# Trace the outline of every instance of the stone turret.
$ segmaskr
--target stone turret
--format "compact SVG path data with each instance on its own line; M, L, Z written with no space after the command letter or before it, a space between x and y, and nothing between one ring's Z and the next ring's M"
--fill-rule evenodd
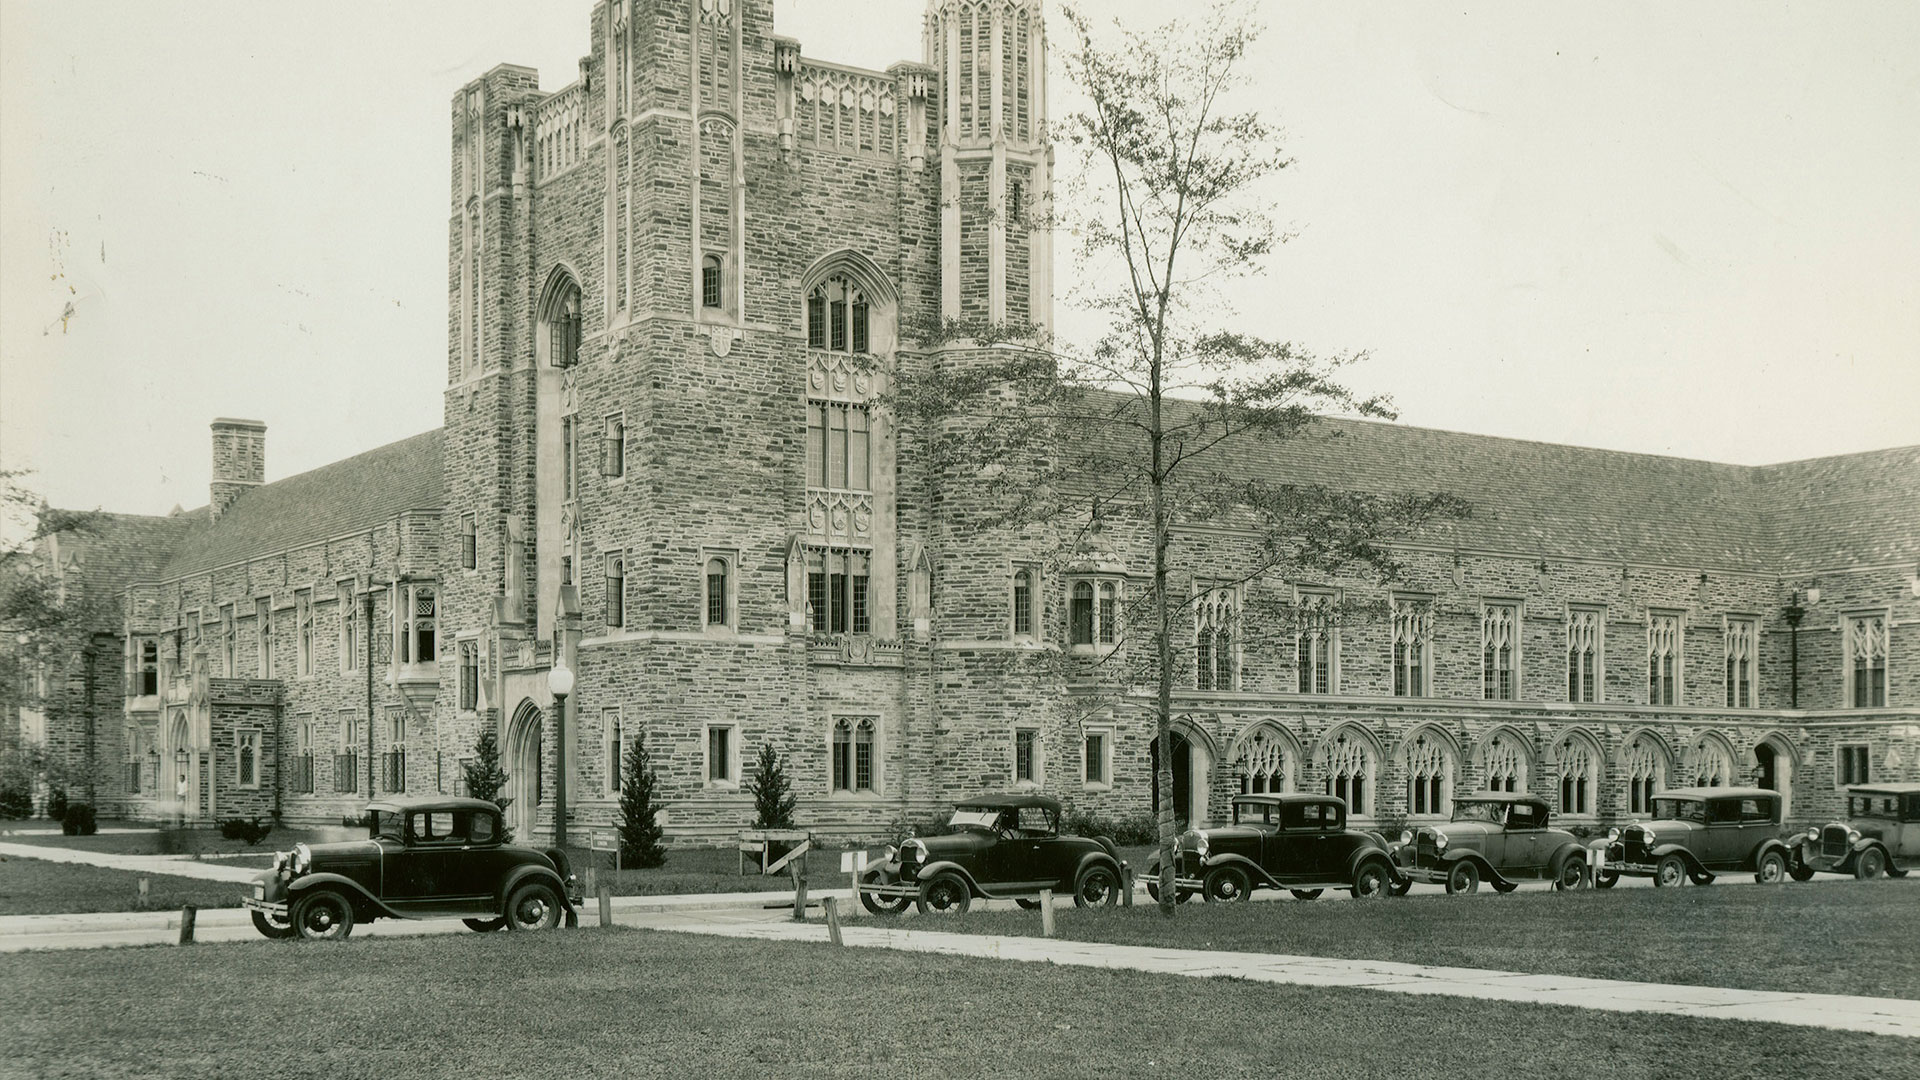
M212 465L209 508L212 520L218 520L233 503L249 490L264 483L265 441L266 424L255 420L219 418L211 423Z

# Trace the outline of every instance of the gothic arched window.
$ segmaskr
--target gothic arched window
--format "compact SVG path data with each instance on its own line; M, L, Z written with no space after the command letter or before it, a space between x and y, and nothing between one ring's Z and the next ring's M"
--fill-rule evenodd
M544 349L548 366L562 368L571 367L577 362L581 343L582 302L580 289L572 278L562 275L548 288L546 301L542 307L539 343Z
M807 305L808 347L812 349L859 354L870 351L870 306L862 291L845 277L832 277L816 286L809 295Z
M1350 816L1363 816L1369 813L1375 763L1372 751L1364 741L1343 732L1334 738L1326 750L1327 768L1324 784L1325 793L1339 797L1346 801Z
M1449 813L1452 790L1453 756L1451 749L1438 739L1428 734L1420 734L1407 749L1408 794L1407 813L1414 815L1443 815Z
M702 306L708 308L719 308L723 306L722 283L722 262L716 255L707 255L702 258L701 280Z
M1650 812L1653 793L1665 784L1665 753L1647 735L1640 735L1630 744L1627 755L1628 791L1628 813L1641 814Z
M1504 733L1494 736L1488 746L1486 760L1487 786L1489 790L1505 792L1524 792L1528 790L1529 752L1510 735Z
M1559 772L1560 813L1564 815L1582 815L1596 812L1595 798L1596 782L1600 774L1599 755L1594 746L1581 736L1569 735L1560 745L1557 753Z

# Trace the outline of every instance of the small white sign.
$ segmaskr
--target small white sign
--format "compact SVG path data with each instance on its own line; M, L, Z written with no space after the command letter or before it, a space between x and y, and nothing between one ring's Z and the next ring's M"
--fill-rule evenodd
M617 850L619 846L617 830L592 830L590 834L590 846L592 850Z
M1597 875L1605 866L1606 860L1606 847L1598 847L1594 849L1594 871Z
M868 857L865 850L843 852L841 855L840 864L841 873L862 873L868 866Z

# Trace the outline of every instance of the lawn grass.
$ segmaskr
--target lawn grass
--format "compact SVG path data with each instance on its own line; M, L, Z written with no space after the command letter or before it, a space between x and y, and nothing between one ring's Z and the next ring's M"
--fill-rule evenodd
M0 915L25 915L152 910L176 910L189 903L199 908L238 907L244 887L239 884L22 858L0 857ZM143 877L150 881L146 907L139 906L138 881Z
M615 878L611 852L568 847L573 871L584 880L586 867L594 867L597 881L611 884L615 896L784 891L792 890L792 881L785 870L769 877L757 874L750 856L747 875L739 874L739 855L735 848L704 848L668 847L666 865L648 870L624 869ZM840 851L815 849L805 854L809 887L814 890L846 888L849 876L840 872ZM1142 848L1130 855L1130 849L1122 849L1122 856L1139 864L1137 856L1152 849ZM865 848L871 858L878 859L882 853L881 845Z
M66 836L56 830L0 837L0 842L67 848L75 850L128 855L247 856L239 865L246 865L257 857L261 866L269 865L274 852L291 849L295 843L321 843L365 837L365 829L278 827L258 845L250 846L242 841L225 839L215 828L191 828L77 836Z
M1721 1020L1613 1013L1528 1004L1277 985L779 942L754 942L622 929L535 935L471 935L326 943L276 942L19 954L0 967L0 995L23 1004L0 1029L0 1072L37 1077L363 1076L714 1077L1139 1076L1171 1067L1182 1076L1307 1075L1323 1080L1432 1075L1441 1047L1507 1075L1578 1075L1602 1067L1614 1080L1671 1075L1911 1077L1920 1069L1920 1041Z
M1057 935L1069 939L1184 948L1384 960L1486 969L1741 988L1920 998L1920 936L1913 921L1920 910L1920 881L1842 882L1802 885L1489 894L1464 897L1416 893L1404 898L1366 902L1294 901L1222 905L1188 903L1168 920L1152 905L1106 910L1058 910ZM1038 935L1039 917L1030 913L974 911L964 916L914 922L914 927L986 934Z

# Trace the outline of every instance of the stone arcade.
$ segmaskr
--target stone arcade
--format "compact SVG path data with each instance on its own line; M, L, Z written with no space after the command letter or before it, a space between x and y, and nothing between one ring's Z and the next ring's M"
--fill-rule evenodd
M546 94L528 68L499 65L453 96L445 421L443 428L266 485L264 424L215 420L210 505L164 519L113 515L95 535L53 537L43 552L74 590L96 590L116 612L83 650L49 660L47 707L21 724L86 776L102 812L208 821L278 812L290 821L334 821L377 793L456 792L478 734L500 733L522 835L549 835L562 789L570 829L611 820L622 753L644 731L664 782L670 838L712 841L749 821L741 774L765 743L788 755L806 827L867 838L964 794L1032 785L1105 816L1143 812L1165 796L1185 820L1218 819L1232 790L1329 790L1375 822L1447 814L1453 793L1488 787L1544 794L1563 819L1597 825L1636 813L1661 785L1757 783L1787 792L1791 820L1833 814L1843 783L1920 777L1920 446L1767 467L1741 467L1362 423L1245 462L1300 481L1471 492L1476 517L1404 550L1410 577L1389 590L1364 581L1242 577L1244 536L1200 523L1178 530L1183 562L1219 570L1180 586L1196 599L1181 644L1173 790L1155 791L1145 697L1109 696L1098 660L1139 644L1124 624L1125 598L1148 582L1149 550L1123 540L1093 562L1061 562L1043 540L980 529L966 481L932 471L922 434L890 425L859 353L905 368L968 364L973 346L921 347L901 330L928 316L1049 324L1052 243L1026 223L1051 194L1043 24L1038 0L936 0L926 15L926 60L873 71L816 61L773 31L770 0L616 0L595 4L578 81ZM1344 594L1390 602L1390 618L1278 628L1255 614L1256 591L1311 608ZM559 662L578 675L561 717L546 687Z

